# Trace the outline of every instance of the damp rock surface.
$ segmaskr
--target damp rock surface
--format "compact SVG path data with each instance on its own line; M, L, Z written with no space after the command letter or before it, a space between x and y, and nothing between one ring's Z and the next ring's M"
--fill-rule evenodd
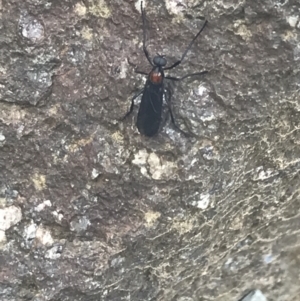
M25 300L41 301L156 300L193 301L239 301L247 292L252 291L247 300L292 301L299 297L300 241L299 227L300 115L299 95L300 45L299 1L248 0L184 1L143 1L147 17L146 28L147 48L152 58L157 53L164 55L170 66L179 59L207 18L208 24L178 67L168 71L166 75L177 77L207 70L206 76L187 78L179 82L165 81L172 94L171 104L177 125L190 136L185 136L173 126L165 104L161 129L154 138L140 136L135 124L140 97L131 116L120 122L129 109L132 97L142 89L147 77L134 71L150 72L151 68L143 52L140 2L107 0L68 1L12 0L0 3L0 299L8 301Z

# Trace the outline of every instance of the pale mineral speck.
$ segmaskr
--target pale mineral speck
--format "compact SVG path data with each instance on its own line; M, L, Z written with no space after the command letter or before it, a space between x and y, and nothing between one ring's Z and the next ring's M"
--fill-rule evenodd
M11 206L3 209L0 209L0 230L4 231L8 229L19 222L22 218L22 213L20 208L15 206Z
M192 205L193 206L203 210L204 210L205 208L206 210L209 205L210 201L210 194L202 194L199 196L199 200L196 200L191 203Z
M205 111L201 117L200 115L200 119L204 122L211 121L215 119L216 118L214 114L213 113L213 112L206 111L206 113Z
M62 250L62 246L58 245L59 246L54 246L46 252L45 257L49 259L55 260L61 257Z
M24 236L23 234L24 239L28 242L33 240L34 238L35 240L36 235L37 225L35 223L31 222L26 228L25 226L24 232Z
M148 228L154 227L153 226L157 220L161 215L161 213L159 212L155 212L151 210L147 212L146 212L144 216L145 222L145 226Z
M149 177L149 175L146 167L144 166L143 165L140 169L141 174L145 176L145 177Z
M100 174L98 170L94 168L93 168L91 177L93 180L97 178L99 175Z
M274 260L274 256L273 258L272 254L267 254L263 256L264 263L268 264L272 262Z
M111 15L110 7L107 4L105 0L95 0L97 1L93 1L93 4L89 6L89 12L93 15L97 16L98 17L104 18L106 19L110 17Z
M160 165L160 159L156 153L151 153L148 158L148 164L154 168Z
M176 168L176 164L174 162L161 160L156 153L151 153L148 158L147 163L149 164L151 177L155 180L159 180L164 178L168 178L174 174Z
M141 150L140 150L134 155L134 159L132 161L133 164L135 165L142 166L140 165L145 165L147 161L148 155L149 157L147 150L143 149Z
M167 1L166 2L166 7L169 13L171 13L175 15L181 14L183 9L186 5L185 1L179 0L169 0Z
M76 3L75 7L75 11L77 15L82 16L84 16L86 14L87 10L86 6L83 3L79 2L77 3Z
M203 86L199 86L197 91L197 95L202 96L207 92L207 89Z
M232 258L228 258L224 265L227 266L232 265L230 264L234 261L233 260Z
M81 232L86 230L91 223L90 222L89 220L85 215L77 220L72 221L71 223L71 227L72 231Z
M35 211L38 211L39 212L45 209L45 207L51 207L52 205L51 201L49 200L45 200L44 202L35 207Z
M288 18L287 16L287 21L291 27L296 27L297 23L299 19L299 16L289 16Z
M5 140L5 136L4 135L0 133L0 142L3 142Z
M6 243L6 238L5 231L0 230L0 248L2 244Z
M122 61L121 63L120 70L120 78L124 79L125 78L127 77L127 72L129 64L128 65L127 59L126 61Z
M258 181L259 180L264 180L275 176L278 175L278 171L277 171L273 169L269 169L271 168L266 169L262 166L259 166L256 170L258 174L254 176L254 180Z
M118 266L124 262L125 262L125 258L123 257L118 256L118 257L115 258L111 260L111 266L114 267Z
M35 173L32 177L32 179L34 186L37 191L40 191L44 189L45 187L46 189L46 176L41 174Z
M32 41L32 42L36 42L44 38L44 28L41 22L31 16L24 14L20 19L19 24L21 31L22 36Z
M57 212L58 211L53 211L52 214L58 221L61 221L63 219L63 215L62 214Z
M48 229L43 227L44 226L39 226L37 229L36 234L36 238L42 245L49 246L53 244L54 242L53 238L52 237L51 233Z

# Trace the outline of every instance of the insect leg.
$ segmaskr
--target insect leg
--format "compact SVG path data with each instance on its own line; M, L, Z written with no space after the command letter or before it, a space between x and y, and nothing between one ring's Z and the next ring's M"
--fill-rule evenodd
M130 108L129 110L124 116L121 120L123 120L127 118L133 111L134 105L134 101L139 95L143 93L144 89L143 87L143 89L138 92L138 93L134 95L132 99Z
M180 78L169 76L165 76L166 79L177 81L180 81L186 78L194 76L198 76L203 75L208 73L208 71L204 71L196 73L188 74Z
M168 67L164 68L164 70L167 70L172 69L180 64L184 59L187 53L190 49L197 38L203 30L207 24L209 22L206 20L203 25L199 32L196 35L192 40L186 49L181 58L181 59L176 62L172 65Z
M190 136L190 134L186 132L181 129L180 128L175 121L175 119L172 111L171 100L172 95L170 89L166 87L165 86L165 91L166 89L167 93L165 93L165 97L168 107L169 112L171 117L171 120L175 128L180 132L186 136Z
M143 3L141 0L141 11L142 15L143 29L143 50L147 59L152 66L153 66L153 64L149 55L149 53L146 47L146 15L145 11L143 7Z

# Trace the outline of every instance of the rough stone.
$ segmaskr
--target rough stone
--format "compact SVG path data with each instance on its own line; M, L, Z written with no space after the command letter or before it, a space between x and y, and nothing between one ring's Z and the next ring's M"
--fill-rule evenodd
M296 0L239 0L143 1L147 16L147 44L150 55L163 54L170 65L178 60L206 18L209 22L179 67L165 73L176 77L205 70L209 73L201 78L187 78L180 82L166 82L173 92L172 105L177 125L191 135L187 138L172 125L165 105L162 127L157 136L150 139L140 135L135 126L137 110L126 120L120 121L130 107L131 99L145 84L145 77L134 70L149 72L151 68L143 52L140 1L77 0L49 1L44 0L0 1L0 299L7 301L31 300L36 301L109 301L113 300L236 301L252 290L251 299L274 301L296 301L299 295L300 246L300 185L300 101L299 97L300 59L300 2Z

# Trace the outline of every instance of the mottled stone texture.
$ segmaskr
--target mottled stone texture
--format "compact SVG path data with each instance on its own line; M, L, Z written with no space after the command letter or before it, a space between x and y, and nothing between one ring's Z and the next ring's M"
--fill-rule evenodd
M140 136L135 127L136 109L132 116L123 122L118 121L129 108L131 97L144 85L144 76L134 73L135 69L148 72L150 67L142 51L142 31L139 4L128 0L61 0L1 0L0 8L0 299L6 301L32 300L37 301L155 300L162 301L236 301L253 288L260 289L269 301L297 301L300 294L300 106L299 102L300 62L300 0L234 0L146 1L148 42L150 54L165 54L169 63L175 62L202 24L205 17L210 22L188 54L184 63L168 74L179 76L204 70L210 71L205 77L189 79L172 86L174 115L181 128L192 133L189 139L174 128L167 117L159 134L151 139Z

